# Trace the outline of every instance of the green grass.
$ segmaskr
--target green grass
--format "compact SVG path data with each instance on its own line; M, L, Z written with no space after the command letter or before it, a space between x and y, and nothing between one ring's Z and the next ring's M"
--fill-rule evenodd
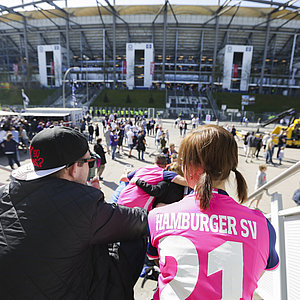
M277 95L261 95L255 94L256 101L254 105L245 106L244 109L248 111L252 111L256 113L269 112L281 112L286 110L290 108L295 108L298 113L300 110L300 98L296 97ZM234 108L241 109L241 95L244 95L248 93L233 93L219 92L217 93L212 93L215 99L219 108L221 109L221 105L223 104L227 105L227 108Z
M165 91L156 90L152 91L146 90L108 90L108 89L101 92L101 94L97 97L93 103L93 106L106 107L144 107L165 108ZM104 101L105 93L107 96L107 102ZM151 94L152 96L153 102L150 102Z
M13 88L9 89L0 89L0 103L6 105L23 105L23 101L21 92L21 88ZM29 105L41 105L46 98L51 95L55 92L55 89L36 89L30 88L32 89L26 89L24 90L30 101Z

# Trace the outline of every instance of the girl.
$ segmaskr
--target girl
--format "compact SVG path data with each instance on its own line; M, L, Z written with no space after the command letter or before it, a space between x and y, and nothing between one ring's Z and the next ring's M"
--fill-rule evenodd
M261 164L260 166L259 164L259 169L257 173L256 180L255 189L253 190L256 190L262 186L267 183L266 177L266 173L267 167L265 164ZM248 206L250 208L252 204L256 201L256 203L255 208L258 209L258 206L261 199L262 199L263 193L262 193L257 196L256 197L256 198L252 200Z
M237 145L232 134L221 127L214 125L206 125L198 128L183 139L179 152L179 159L185 178L189 185L195 192L187 196L178 202L152 210L149 215L149 224L151 239L148 255L153 258L159 258L161 272L158 281L158 289L155 295L154 299L240 299L251 299L260 277L264 270L277 267L279 260L275 248L275 230L260 211L252 210L237 203L225 192L225 183L232 171L236 175L238 201L243 204L247 199L247 185L241 173L237 171L238 157Z

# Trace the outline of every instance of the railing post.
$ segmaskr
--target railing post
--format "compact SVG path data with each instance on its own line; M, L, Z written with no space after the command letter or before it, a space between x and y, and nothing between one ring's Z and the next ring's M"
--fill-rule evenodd
M285 244L284 227L283 216L279 216L279 211L282 210L282 195L276 192L271 195L271 218L272 224L276 232L276 250L279 255L280 261L279 268L279 272L276 272L274 278L274 294L277 295L279 300L287 300L287 289L286 266L286 261Z

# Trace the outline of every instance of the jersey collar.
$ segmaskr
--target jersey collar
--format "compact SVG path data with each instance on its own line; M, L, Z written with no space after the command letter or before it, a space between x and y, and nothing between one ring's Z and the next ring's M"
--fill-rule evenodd
M228 193L225 191L221 189L219 189L213 188L212 193L225 195L228 196Z

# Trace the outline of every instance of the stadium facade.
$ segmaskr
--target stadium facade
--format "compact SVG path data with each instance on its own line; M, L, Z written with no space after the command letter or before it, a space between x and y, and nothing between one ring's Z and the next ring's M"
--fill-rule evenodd
M82 81L96 82L114 88L118 86L136 87L179 88L200 89L206 86L229 90L297 95L300 91L300 7L294 5L295 1L278 2L262 0L253 2L268 4L272 2L272 6L264 7L241 7L241 1L231 4L229 0L218 6L171 5L168 0L162 5L112 6L108 0L105 6L96 1L97 7L71 8L62 8L57 6L54 1L36 1L13 7L0 6L0 37L1 41L0 54L1 81L24 84L28 81L36 81L45 86L58 86L62 84L64 74L71 67L80 67L70 70L71 78ZM130 47L135 49L130 61L128 51ZM146 49L150 44L152 52L146 57ZM49 9L41 9L41 4L49 4ZM43 52L43 60L39 52ZM25 10L19 11L22 6ZM54 48L59 51L55 54Z

